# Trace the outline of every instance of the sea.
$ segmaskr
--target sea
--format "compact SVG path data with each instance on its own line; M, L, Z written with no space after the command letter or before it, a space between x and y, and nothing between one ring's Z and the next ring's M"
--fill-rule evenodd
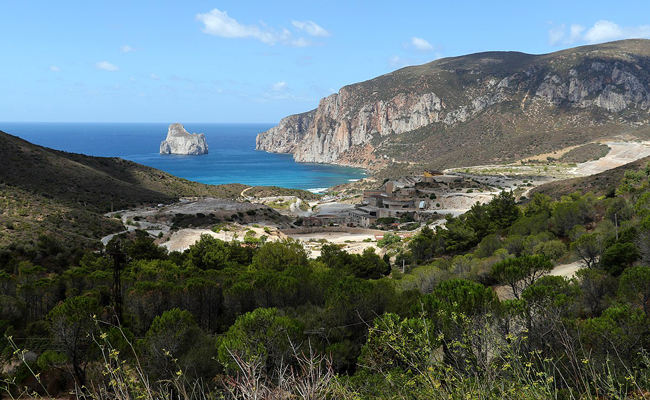
M0 130L39 145L68 152L105 157L118 157L159 169L179 177L207 184L239 183L254 186L276 186L322 192L330 187L364 178L367 174L362 169L312 163L296 163L289 154L274 154L255 150L255 139L257 134L272 128L274 124L251 123L235 124L213 123L194 123L182 124L189 133L204 133L208 144L209 154L199 156L171 155L159 155L159 145L166 137L169 125L165 123L56 123L0 122Z

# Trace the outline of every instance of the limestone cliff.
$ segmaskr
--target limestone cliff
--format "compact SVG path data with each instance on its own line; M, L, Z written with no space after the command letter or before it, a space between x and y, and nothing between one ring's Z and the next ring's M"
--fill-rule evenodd
M203 133L197 134L189 134L180 123L170 124L166 140L162 141L160 147L160 154L202 155L208 153L208 147L207 142Z
M438 60L421 66L408 67L368 81L341 88L339 92L321 100L316 110L283 118L278 126L257 136L257 150L293 154L296 161L332 163L369 167L374 163L380 166L388 159L423 162L441 166L448 166L461 162L477 163L508 160L565 145L586 142L605 135L623 132L648 123L650 106L650 40L628 40L592 46L586 46L545 55L532 55L514 52L491 52Z

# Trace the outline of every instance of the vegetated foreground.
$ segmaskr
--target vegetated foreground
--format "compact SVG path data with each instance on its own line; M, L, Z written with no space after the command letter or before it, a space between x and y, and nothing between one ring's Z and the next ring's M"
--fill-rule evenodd
M643 398L650 387L650 245L650 165L639 162L607 182L603 195L576 192L556 199L537 193L523 206L508 192L503 192L486 205L476 205L460 217L447 217L446 227L424 228L410 239L388 234L379 242L383 257L371 250L352 255L333 244L323 244L319 258L310 259L301 243L290 240L225 242L206 235L186 251L169 253L144 232L138 230L114 238L103 252L83 251L81 247L65 250L80 253L76 259L57 260L60 249L42 244L34 254L4 249L0 264L0 326L3 331L3 390L15 397L35 392L50 398L73 389L78 396L92 395L103 398L310 398L417 399L494 398L528 399ZM577 260L584 264L574 279L547 275L554 265ZM512 300L499 300L493 287L506 285L512 293ZM594 189L602 181L589 177Z

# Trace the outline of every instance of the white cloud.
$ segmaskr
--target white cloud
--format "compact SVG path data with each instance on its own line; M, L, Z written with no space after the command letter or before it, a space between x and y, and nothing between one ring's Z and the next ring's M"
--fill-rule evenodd
M314 22L310 20L308 21L291 21L292 25L298 29L307 33L312 36L321 37L329 37L330 33L326 30Z
M420 38L416 37L412 37L411 40L411 44L416 50L424 52L428 51L432 51L434 48L427 40Z
M632 27L624 27L620 26L614 22L605 20L600 20L587 30L585 27L578 24L574 24L570 26L568 35L564 24L559 26L553 27L549 30L549 43L552 45L564 44L585 43L591 44L617 40L636 38L650 38L650 25L643 25Z
M202 32L212 35L225 38L237 38L241 39L246 38L255 39L269 45L274 45L278 43L285 45L297 47L306 47L314 44L306 38L294 38L292 32L283 27L279 29L274 29L261 22L257 25L245 25L230 17L226 11L221 11L216 8L206 13L196 15L195 19L203 24ZM329 36L329 32L324 29L312 21L299 22L297 21L292 21L292 25L298 29L305 32L310 35L322 37Z
M124 46L120 46L120 52L123 53L128 53L142 51L142 48L138 47L133 47L126 45L122 45Z
M119 67L116 66L106 61L100 61L102 62L98 62L95 64L95 68L100 70L111 71L111 72L119 70Z
M579 41L583 31L586 29L582 26L578 24L572 24L570 28L570 35L569 39L572 43L573 42Z
M644 25L636 27L621 27L611 21L601 20L596 23L584 36L587 42L592 43L622 39L637 38L650 38L650 25Z
M53 65L49 67L49 70L55 72L60 72L61 70L60 68L54 65Z
M602 20L595 23L593 27L588 30L584 36L584 40L590 43L600 42L613 40L622 38L627 36L623 29L613 22L604 20Z
M150 78L155 80L159 80L161 78L157 75L152 73L150 76Z
M234 19L228 16L226 11L221 11L213 8L210 12L196 15L196 19L204 24L203 33L226 38L253 38L261 41L266 44L273 45L279 40L281 35L274 31L267 28L263 29L254 25L242 25Z
M548 32L549 42L550 45L555 45L561 42L565 37L565 31L566 27L563 23L562 25L552 27Z
M288 85L286 81L281 81L276 83L275 82L272 86L272 89L277 92L278 91L282 91L286 89L287 89Z

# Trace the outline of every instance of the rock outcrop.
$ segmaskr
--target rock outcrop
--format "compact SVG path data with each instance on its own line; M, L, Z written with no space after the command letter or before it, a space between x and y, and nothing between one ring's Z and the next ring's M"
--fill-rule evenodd
M180 123L176 123L169 126L168 132L166 140L162 141L160 147L160 154L202 155L208 153L208 147L207 142L203 133L197 134L189 134Z
M608 125L611 135L647 123L650 118L650 40L628 40L592 46L586 46L545 55L534 55L512 52L491 52L438 60L425 65L405 68L371 80L341 88L339 92L321 100L317 109L282 119L279 125L257 136L256 149L270 152L291 153L297 161L341 164L368 167L368 160L391 160L433 162L440 160L439 166L449 166L454 160L445 161L446 155L466 146L463 157L468 158L474 145L493 149L478 157L471 158L471 162L500 161L567 143L576 144L593 140L603 134L601 127ZM354 158L363 153L363 160Z

